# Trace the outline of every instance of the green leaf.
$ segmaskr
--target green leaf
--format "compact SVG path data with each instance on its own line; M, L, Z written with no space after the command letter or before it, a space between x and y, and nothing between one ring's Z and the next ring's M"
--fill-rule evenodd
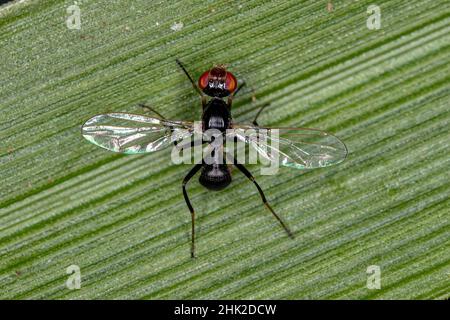
M285 299L448 299L450 264L449 192L450 5L442 1L332 1L332 11L326 1L143 1L80 1L81 30L67 28L69 1L29 1L13 2L0 7L0 174L0 297L6 299L168 299L208 298ZM170 163L170 149L146 155L117 155L88 143L80 134L80 125L94 115L109 112L144 113L136 104L147 103L171 120L196 120L202 115L199 98L175 63L175 58L180 58L195 78L216 63L223 63L248 86L235 98L232 112L237 122L252 119L260 105L271 102L258 121L267 126L296 126L318 128L332 132L346 142L350 154L345 162L337 166L309 171L281 168L276 176L262 176L258 166L249 166L274 209L286 220L297 238L289 239L262 203L253 184L234 169L232 186L221 192L206 191L194 178L187 189L197 213L197 260L190 259L190 215L181 192L181 182L190 167ZM80 266L81 290L68 290L66 268L72 265ZM366 24L370 4L378 4L381 10L381 29L369 30ZM372 279L369 266L381 268L381 289L369 289L366 283Z

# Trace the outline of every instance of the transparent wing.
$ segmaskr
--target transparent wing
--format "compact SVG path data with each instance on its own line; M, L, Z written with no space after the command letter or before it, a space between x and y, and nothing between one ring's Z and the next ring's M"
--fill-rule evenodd
M260 156L271 161L277 161L282 165L299 169L309 169L325 167L337 164L345 160L348 152L344 143L335 136L327 132L315 129L301 128L270 128L258 127L250 125L237 125L233 125L233 129L230 134L238 139L250 145L257 150Z
M194 131L193 123L184 121L172 121L135 114L119 113L110 113L95 116L87 121L82 127L82 135L89 141L98 146L111 151L129 154L135 154L153 152L168 147L174 142L190 137Z

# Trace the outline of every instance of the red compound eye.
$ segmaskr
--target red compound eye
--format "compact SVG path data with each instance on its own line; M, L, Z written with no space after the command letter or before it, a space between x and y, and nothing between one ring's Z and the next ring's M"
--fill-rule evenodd
M198 84L199 88L208 95L218 97L224 97L230 94L236 90L237 86L237 80L233 74L226 71L224 67L220 66L216 66L210 70L206 71L199 77Z
M231 93L236 89L237 85L237 80L235 76L232 73L228 72L227 71L226 78L226 89Z
M198 81L198 83L199 87L203 90L204 89L208 86L209 74L210 71L208 70L209 71L205 71L200 77Z

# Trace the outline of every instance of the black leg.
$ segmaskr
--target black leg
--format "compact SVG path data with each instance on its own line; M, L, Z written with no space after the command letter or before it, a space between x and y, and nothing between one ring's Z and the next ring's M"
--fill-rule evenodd
M259 126L258 122L257 124L257 119L261 113L266 107L270 105L270 103L268 103L266 104L262 106L261 106L254 119L252 122L255 126Z
M166 118L157 111L149 106L142 103L140 103L139 106L140 107L146 110L154 113L160 117L161 119L166 120Z
M188 78L191 83L193 87L200 96L201 98L203 110L205 109L206 103L206 98L205 96L196 83L190 75L184 66L179 59L176 59L176 62L183 71Z
M195 258L195 212L192 206L186 191L186 185L193 176L202 168L202 164L196 164L189 172L184 179L182 184L183 194L186 203L188 207L191 214L191 258Z
M233 97L236 96L239 91L246 85L245 81L243 81L233 93L232 95Z
M236 95L241 89L243 87L247 84L244 82L246 81L242 82L234 92L229 96L228 95L227 104L230 111L231 109L233 99Z
M293 234L281 218L274 211L267 201L267 200L262 190L252 175L242 164L238 163L234 157L233 158L233 163L249 180L253 182L258 190L258 191L265 206L273 215L279 222L284 229L288 235L289 237L294 238Z

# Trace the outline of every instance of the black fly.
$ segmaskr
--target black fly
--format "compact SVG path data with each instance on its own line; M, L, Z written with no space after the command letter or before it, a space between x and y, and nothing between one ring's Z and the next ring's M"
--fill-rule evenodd
M237 124L232 121L231 110L233 99L246 82L238 83L236 77L222 65L217 65L203 73L196 84L180 60L176 60L198 94L201 98L202 110L201 129L196 129L193 122L168 120L156 111L146 105L140 105L154 112L159 117L149 117L142 115L122 113L111 113L94 116L82 126L82 135L89 141L101 147L111 151L129 154L147 153L163 149L172 145L177 145L180 141L193 136L196 131L202 133L210 129L218 131L227 136L233 131L233 139L242 141L256 149L258 153L266 159L273 160L271 153L266 150L274 149L268 142L275 141L278 147L274 150L279 154L279 163L288 167L303 169L319 168L340 163L346 158L347 150L343 142L333 135L316 129L298 128L274 128L260 127L257 122L257 118L265 106L261 107L251 125ZM187 183L197 172L201 170L199 181L203 186L210 190L221 190L227 187L232 181L230 169L230 165L234 165L241 172L255 185L262 199L263 203L279 222L289 236L293 237L292 233L285 223L274 211L267 201L262 190L250 172L230 154L222 148L218 151L225 153L222 161L205 162L204 159L190 170L182 182L183 195L191 214L191 257L195 257L195 212L187 194L186 187ZM210 140L202 139L201 144L209 144ZM272 131L277 134L272 136Z

